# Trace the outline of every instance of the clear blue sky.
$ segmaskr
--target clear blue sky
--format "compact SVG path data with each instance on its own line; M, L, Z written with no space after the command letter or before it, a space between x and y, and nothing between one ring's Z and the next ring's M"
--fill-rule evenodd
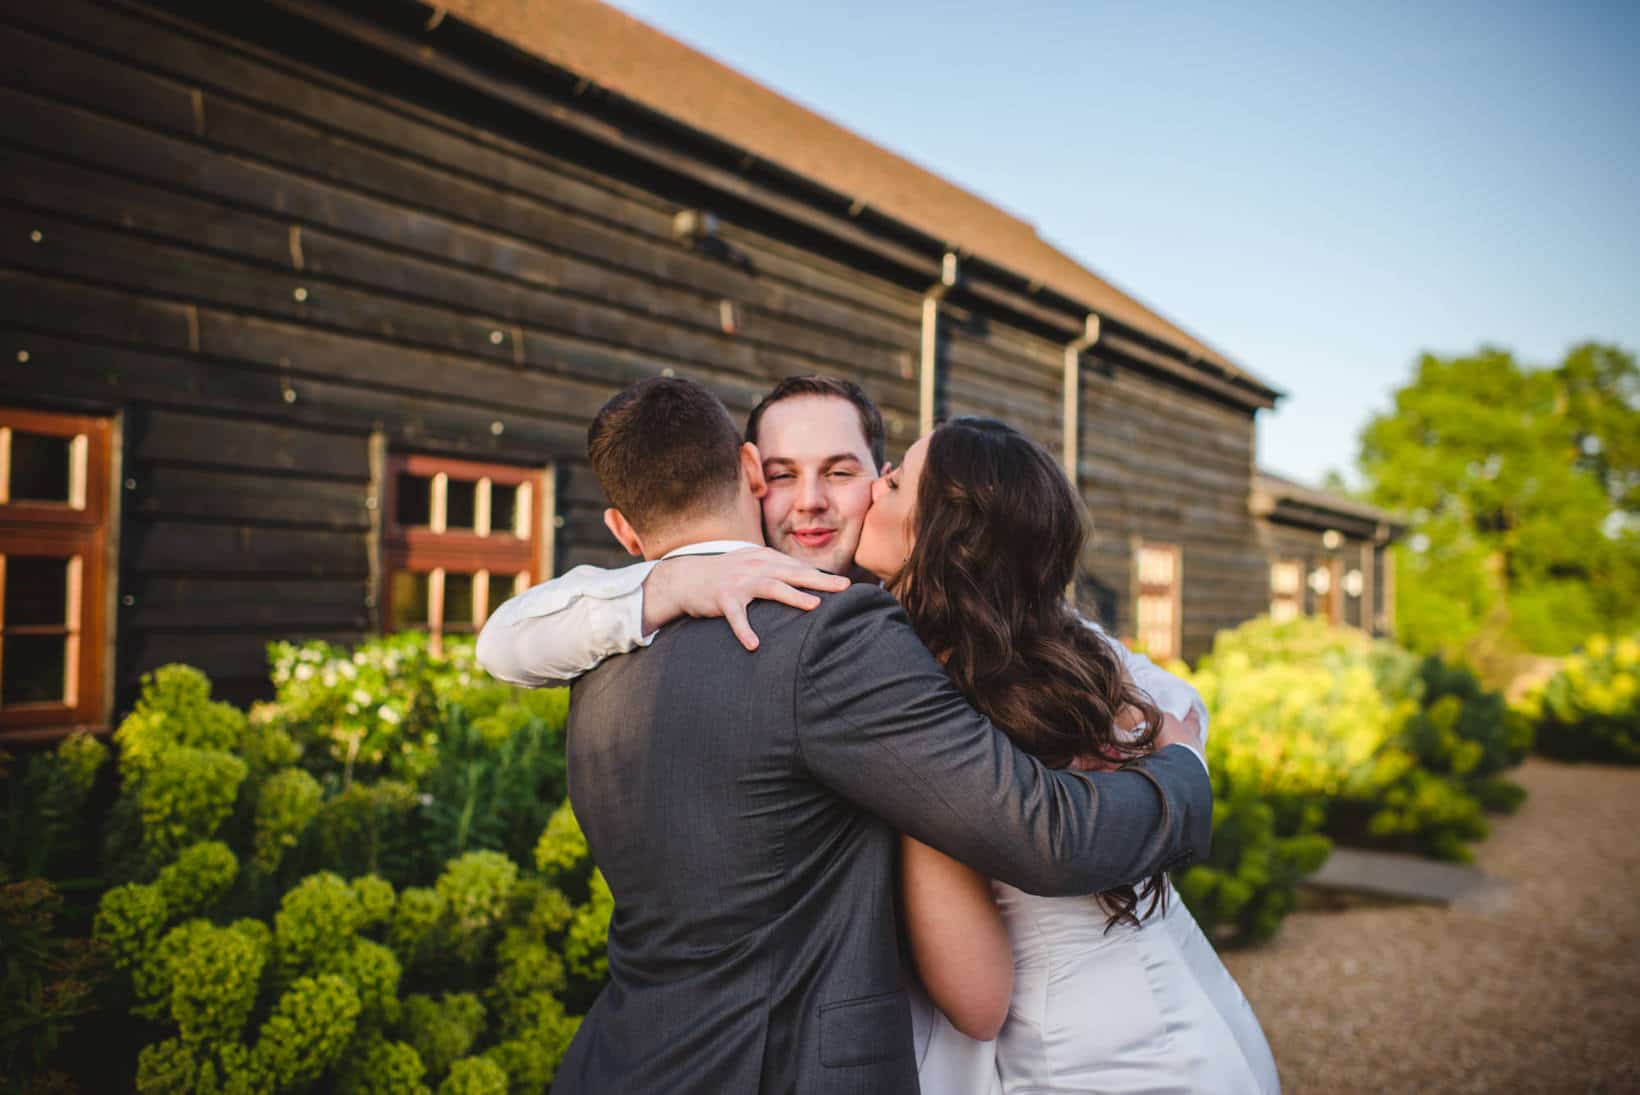
M767 0L615 0L619 7L809 107L1020 215L1067 252L1290 394L1275 413L1260 415L1261 464L1307 481L1354 465L1358 429L1406 379L1419 351L1463 352L1489 341L1537 363L1555 363L1570 344L1593 337L1640 351L1640 3L1174 4L893 0L772 3Z

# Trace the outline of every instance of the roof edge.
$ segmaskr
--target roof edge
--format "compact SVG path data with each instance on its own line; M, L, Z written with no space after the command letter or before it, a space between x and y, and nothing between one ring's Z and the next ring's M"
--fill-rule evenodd
M1404 535L1410 525L1404 518L1374 506L1306 485L1260 469L1255 472L1250 507L1257 516L1325 530L1336 525L1371 526L1376 540L1387 543Z
M598 121L578 128L581 135L627 155L687 156L700 161L705 176L693 179L733 202L758 206L778 219L797 222L808 231L824 231L844 247L900 269L903 284L936 283L944 254L954 251L965 260L965 277L975 291L961 294L983 305L1011 313L1027 327L1045 327L1069 341L1082 335L1087 315L1099 315L1102 326L1152 352L1132 355L1142 366L1158 368L1157 354L1169 360L1160 369L1226 400L1257 410L1271 408L1287 394L1237 366L1224 367L1169 339L1136 327L976 253L965 252L911 224L724 139L587 78L423 0L266 0L269 4L390 53L399 59L520 106L539 98L537 116L554 126L571 126L570 105ZM521 79L525 69L551 74L547 82ZM794 217L793 201L812 210L808 217Z

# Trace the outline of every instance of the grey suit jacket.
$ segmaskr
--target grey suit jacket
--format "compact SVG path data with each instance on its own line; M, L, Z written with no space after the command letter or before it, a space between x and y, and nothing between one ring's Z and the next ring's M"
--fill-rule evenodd
M558 1095L792 1092L882 1095L918 1091L895 923L897 833L910 834L990 876L1039 894L1084 894L1133 881L1207 854L1211 825L1210 783L1198 759L1176 746L1113 774L1052 771L1019 750L968 705L915 635L892 596L860 583L805 613L762 601L751 608L761 648L748 654L719 620L683 621L665 628L649 648L608 661L574 685L567 738L571 803L616 900L609 938L609 979L562 1062L553 1090Z

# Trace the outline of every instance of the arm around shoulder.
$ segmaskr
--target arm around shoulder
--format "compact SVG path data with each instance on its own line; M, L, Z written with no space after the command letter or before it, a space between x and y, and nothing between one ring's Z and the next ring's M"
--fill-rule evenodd
M504 602L486 621L477 642L477 660L486 671L499 679L531 688L567 684L610 657L646 645L641 621L643 584L655 564L647 561L614 570L582 565L559 577L536 586Z

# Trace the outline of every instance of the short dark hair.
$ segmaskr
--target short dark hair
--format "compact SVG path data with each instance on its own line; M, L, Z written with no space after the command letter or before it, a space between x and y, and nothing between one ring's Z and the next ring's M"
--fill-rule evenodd
M716 395L697 382L680 378L653 377L633 384L604 404L588 429L588 458L608 499L641 534L682 519L707 513L731 501L739 484L740 437L726 408Z
M885 441L883 419L877 407L858 385L847 380L823 375L791 376L779 382L751 411L746 425L746 440L757 444L760 419L770 406L787 399L808 396L840 398L854 405L858 413L862 432L872 456L874 472L882 467L885 461Z

